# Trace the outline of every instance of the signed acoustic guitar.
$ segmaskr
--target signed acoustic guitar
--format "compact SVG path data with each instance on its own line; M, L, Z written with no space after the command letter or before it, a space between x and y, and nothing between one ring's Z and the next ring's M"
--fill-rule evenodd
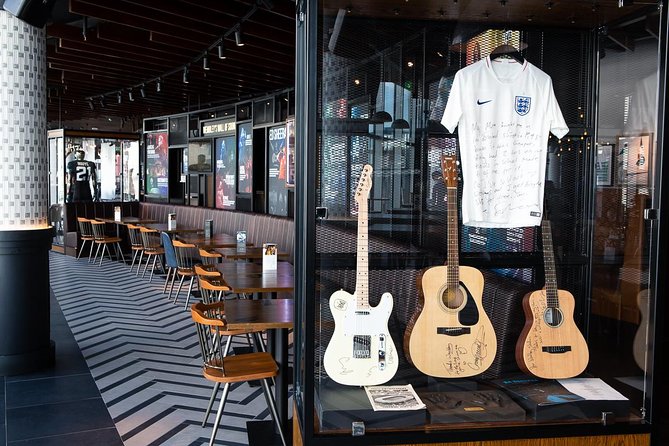
M516 359L519 366L524 372L546 379L562 379L576 376L583 372L589 362L589 353L586 341L573 320L573 315L575 304L573 295L567 291L558 289L557 284L550 222L544 218L541 226L546 283L544 289L529 293L523 297L523 306L526 322L516 346Z
M482 373L491 366L496 354L497 342L493 327L482 305L482 296L484 280L480 271L471 267L459 266L457 189L458 175L455 157L443 155L441 161L442 173L447 189L447 228L448 234L447 261L445 265L428 268L418 280L419 296L419 307L417 312L409 323L404 337L405 347L409 359L418 370L430 376L448 378L470 377Z

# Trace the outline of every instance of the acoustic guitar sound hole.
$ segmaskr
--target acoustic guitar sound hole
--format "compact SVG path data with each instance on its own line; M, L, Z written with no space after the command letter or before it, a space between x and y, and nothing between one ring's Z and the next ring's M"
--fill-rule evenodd
M465 300L465 296L462 289L459 287L448 287L443 290L442 295L442 302L444 306L448 309L452 310L456 310L462 307Z
M547 325L553 327L558 327L562 324L563 320L563 314L559 308L547 308L544 313L544 320Z

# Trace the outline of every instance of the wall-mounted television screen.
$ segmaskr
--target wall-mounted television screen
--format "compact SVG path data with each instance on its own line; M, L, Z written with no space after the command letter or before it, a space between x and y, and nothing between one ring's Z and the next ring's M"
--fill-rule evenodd
M275 215L286 216L288 211L287 200L286 178L287 166L287 150L286 125L282 125L269 128L268 142L268 192L267 196L268 204L268 213Z
M215 138L216 170L216 208L235 209L236 189L236 148L234 136Z
M168 157L167 132L146 133L146 195L150 197L167 199L168 194Z
M238 161L237 193L252 193L253 181L253 136L252 125L248 123L238 125L237 139Z

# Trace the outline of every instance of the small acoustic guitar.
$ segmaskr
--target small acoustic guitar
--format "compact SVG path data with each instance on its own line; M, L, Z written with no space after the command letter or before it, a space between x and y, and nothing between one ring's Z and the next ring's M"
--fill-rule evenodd
M482 305L482 296L484 280L480 271L471 267L459 266L457 189L458 175L455 157L444 155L441 160L442 174L447 190L447 230L448 231L447 264L426 269L418 280L419 296L419 306L417 312L409 323L404 337L405 347L409 361L419 370L429 376L447 378L459 378L477 375L488 369L495 358L497 345L494 329Z
M378 305L374 307L369 305L368 266L368 204L369 192L372 186L372 165L364 165L355 195L355 199L358 205L358 224L356 286L355 292L351 294L343 290L338 290L331 295L329 302L330 309L335 321L335 330L325 352L323 361L325 370L330 377L339 384L355 386L369 386L382 384L390 380L395 374L398 368L397 351L388 330L388 322L393 306L393 299L390 293L383 294Z
M523 306L526 322L516 346L516 359L519 367L525 372L544 379L562 379L577 376L585 370L589 360L589 353L586 341L573 320L575 303L573 295L567 291L558 289L557 284L550 222L544 218L541 227L546 282L544 289L529 293L523 297Z

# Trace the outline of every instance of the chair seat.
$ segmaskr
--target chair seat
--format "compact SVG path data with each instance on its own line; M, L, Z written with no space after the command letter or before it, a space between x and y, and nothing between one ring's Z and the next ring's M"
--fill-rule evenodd
M213 381L224 383L245 382L245 381L270 378L278 376L278 367L271 354L264 352L257 352L235 356L227 356L223 358L223 366L225 374L220 370L205 366L203 369L203 374L205 378Z
M151 255L161 255L165 253L164 248L160 247L161 248L142 248L146 254Z
M83 241L84 240L89 240L87 241L94 240L96 239L92 236L80 235L80 239Z
M103 237L105 238L99 239L95 239L95 242L98 243L117 243L122 241L122 239L118 237L108 236Z

